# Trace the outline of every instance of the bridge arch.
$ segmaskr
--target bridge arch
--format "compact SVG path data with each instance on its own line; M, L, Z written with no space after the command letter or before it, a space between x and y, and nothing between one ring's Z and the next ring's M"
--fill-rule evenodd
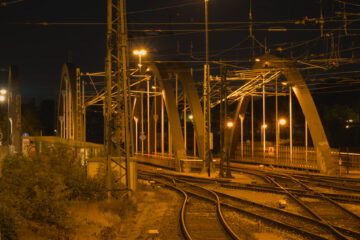
M184 141L178 109L176 105L174 90L172 83L172 77L176 74L179 80L182 85L188 101L193 118L196 135L196 142L200 157L203 158L204 131L203 118L203 113L198 94L194 81L189 69L185 64L173 63L151 63L148 65L155 78L159 83L160 90L162 92L169 121L171 126L172 144L173 151L175 155L175 166L177 170L181 170L180 159L187 157L184 145Z
M83 99L79 101L81 89L80 84L80 70L70 63L65 63L62 68L60 83L60 89L58 97L57 131L59 131L57 135L63 138L76 140L85 141L85 110L83 105Z
M268 71L272 69L279 71L281 71L282 75L286 78L297 98L309 127L310 133L315 149L317 157L317 163L321 173L334 174L337 168L335 159L331 155L331 150L320 118L311 94L302 76L291 60L285 59L268 54L258 58L261 60L255 64L253 68L254 71L260 71L263 69ZM239 115L245 116L245 113L250 99L250 95L246 95L240 99L233 120L235 124L231 134L230 155L234 156L239 134L235 133L240 130L238 124Z

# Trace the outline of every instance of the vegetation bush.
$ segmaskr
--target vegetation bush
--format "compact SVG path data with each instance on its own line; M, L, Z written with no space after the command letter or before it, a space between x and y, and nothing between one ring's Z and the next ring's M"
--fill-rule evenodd
M70 200L100 200L105 198L103 178L100 176L93 178L87 178L86 173L86 169L74 158L68 156L65 151L31 155L30 159L19 155L6 157L3 162L2 166L2 177L0 180L0 227L2 240L7 239L17 239L20 230L19 226L25 226L32 231L42 233L46 238L53 239L66 239L71 232L71 220L67 212L67 207Z

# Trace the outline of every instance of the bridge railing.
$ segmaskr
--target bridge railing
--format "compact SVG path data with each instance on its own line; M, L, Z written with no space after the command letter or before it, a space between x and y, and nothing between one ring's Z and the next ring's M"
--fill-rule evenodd
M266 144L265 152L263 145L259 142L254 143L254 152L252 149L251 144L248 143L243 145L243 154L241 154L241 145L239 144L236 150L234 160L241 162L259 164L264 164L282 167L299 168L313 170L318 170L318 168L315 149L312 147L308 147L307 149L303 146L293 146L292 150L292 154L290 156L290 147L285 145L280 145L278 156L276 153L276 148L274 143L268 142ZM331 153L334 157L334 161L341 166L350 170L360 170L360 153L353 153L341 152L337 149L332 149Z
M58 137L52 136L31 136L27 137L22 137L22 151L23 155L28 156L33 152L42 152L58 150L59 149L67 151L75 157L79 159L80 161L84 162L88 159L92 158L105 156L104 145L87 142L78 141L74 140L70 140Z

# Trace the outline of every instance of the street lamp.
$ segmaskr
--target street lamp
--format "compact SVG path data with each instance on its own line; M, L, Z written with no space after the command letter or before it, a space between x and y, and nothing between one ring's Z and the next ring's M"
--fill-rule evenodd
M279 122L280 125L285 125L286 124L286 120L284 119L280 119Z
M139 121L138 117L134 116L133 118L134 118L136 128L135 126L135 153L138 153L138 119Z
M277 161L279 157L279 149L281 137L280 132L280 127L281 125L285 125L287 123L286 119L282 118L281 117L278 121L278 136L276 136L277 140L276 143L277 141L276 148L276 157Z
M228 121L226 124L227 128L232 128L233 126L233 122L232 121Z
M7 94L7 90L5 89L1 89L0 92L0 102L2 102L6 100L6 96L5 95Z
M280 142L280 137L281 139L280 135L281 137L280 132L280 127L281 125L285 125L287 121L285 120L287 119L282 118L280 120L279 118L278 125L278 129L279 139L279 144Z
M261 125L261 127L263 134L263 156L265 160L266 145L266 128L269 126L265 123Z
M9 122L8 127L8 146L11 146L9 145L10 143L10 134L12 131L12 126L11 122L12 123L9 117L9 101L8 104L8 108L7 113L8 111L8 115L7 117ZM6 89L1 89L0 92L0 102L4 102L6 101L6 97L7 91ZM2 141L2 137L0 138L0 142ZM3 134L2 133L0 129L1 135ZM9 154L10 152L10 147L9 149ZM1 167L0 166L0 171L1 171ZM0 172L0 177L1 175L1 174Z
M141 71L142 64L141 63L141 57L146 55L147 53L147 51L143 49L138 49L140 50L135 50L134 49L133 54L138 56L139 57L139 61L138 66Z

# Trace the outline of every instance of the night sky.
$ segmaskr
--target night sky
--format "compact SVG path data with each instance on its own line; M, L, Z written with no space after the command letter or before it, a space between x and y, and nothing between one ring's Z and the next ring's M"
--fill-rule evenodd
M7 68L9 64L19 65L20 75L20 90L24 99L34 98L41 99L54 97L58 89L61 67L71 54L73 63L81 67L83 72L96 72L104 70L105 41L106 1L64 0L60 1L32 0L23 0L16 3L0 7L1 36L0 41L0 68ZM127 1L130 49L137 47L145 47L151 52L146 59L167 60L175 59L204 60L204 55L203 28L203 24L183 25L135 25L131 23L152 23L157 22L168 23L185 22L196 23L204 21L204 11L203 0L182 0L178 1L154 0L133 0ZM242 22L242 24L210 25L210 59L217 60L221 57L229 59L245 60L249 59L250 47L250 42L248 38L248 25L249 1L227 0L228 1L213 0L209 1L209 22ZM257 24L255 28L255 36L262 43L266 37L268 45L282 43L287 44L291 41L301 41L319 36L319 31L289 31L285 33L263 31L270 27L284 27L297 28L292 22L306 16L310 18L319 17L319 1L252 0L254 21L284 21L291 20L292 24L280 23ZM340 5L337 1L324 1L324 17L334 16ZM46 26L26 23L37 23L39 22L62 23L57 25L50 25ZM0 81L6 81L8 75L2 72L0 76ZM193 44L193 56L189 56L191 40ZM179 48L181 55L177 54L177 42L179 42ZM232 51L226 50L238 44ZM261 54L260 47L255 53ZM196 32L189 32L184 30L192 30ZM149 31L154 29L163 31Z

